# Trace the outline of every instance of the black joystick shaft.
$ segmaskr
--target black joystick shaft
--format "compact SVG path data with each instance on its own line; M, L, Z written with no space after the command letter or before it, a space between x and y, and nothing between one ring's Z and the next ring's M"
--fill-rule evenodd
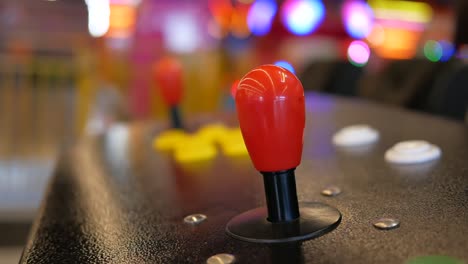
M178 129L183 129L182 124L179 107L177 106L171 106L170 109L170 114L172 125L173 128Z
M300 215L299 210L296 188L294 169L275 172L262 172L263 175L265 192L268 214L267 220L274 223L279 222L286 222L298 219Z

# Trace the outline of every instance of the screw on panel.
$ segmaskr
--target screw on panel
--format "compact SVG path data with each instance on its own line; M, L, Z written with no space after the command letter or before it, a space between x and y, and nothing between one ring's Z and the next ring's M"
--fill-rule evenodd
M380 218L373 222L374 227L375 227L382 230L389 230L397 228L400 226L400 222L398 219L390 218Z
M203 214L191 214L193 215L189 215L184 218L184 222L188 224L196 225L199 224L207 219L207 216Z
M230 254L222 253L223 254L219 254L209 257L211 258L208 258L206 263L209 264L230 264L235 262L235 256Z
M327 196L331 197L339 195L342 191L341 188L337 187L338 186L331 185L322 190L321 194L325 196Z

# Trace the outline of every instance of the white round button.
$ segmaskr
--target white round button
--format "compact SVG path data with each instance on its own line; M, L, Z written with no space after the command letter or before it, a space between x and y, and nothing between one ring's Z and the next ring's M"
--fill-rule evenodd
M343 128L336 133L335 134L332 139L334 144L341 147L348 147L368 145L377 141L379 137L378 131L371 127L367 125L354 125Z
M440 148L426 141L422 140L412 140L400 142L393 146L393 147L386 151L385 156L386 161L393 163L404 164L415 164L422 163L437 159L441 156L441 152Z

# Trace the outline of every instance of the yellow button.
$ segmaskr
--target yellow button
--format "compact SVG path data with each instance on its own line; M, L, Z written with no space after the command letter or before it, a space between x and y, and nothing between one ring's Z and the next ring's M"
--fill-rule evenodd
M163 132L156 137L153 141L153 147L158 150L161 151L168 151L174 149L175 146L181 141L189 135L182 130L178 129L172 129Z
M221 139L229 130L227 127L220 123L214 123L216 124L211 124L203 126L196 132L196 136L207 139L208 141L213 142L219 143Z
M223 136L220 142L221 148L225 156L241 156L248 155L248 152L243 139L241 132L239 128L235 129L232 129L226 132Z
M217 150L215 145L204 137L196 136L190 136L185 138L178 143L174 149L174 158L177 162L182 163L189 163L202 161L209 160L215 158L217 154Z

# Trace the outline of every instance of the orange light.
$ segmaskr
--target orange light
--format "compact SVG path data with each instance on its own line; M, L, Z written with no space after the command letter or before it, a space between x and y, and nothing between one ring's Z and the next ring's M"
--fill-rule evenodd
M136 18L136 11L135 7L126 5L119 5L110 5L110 9L109 30L106 36L111 37L126 37L130 36L134 29Z
M230 27L233 35L239 38L245 38L249 36L250 32L249 28L247 24L247 17L249 10L249 6L245 5L238 5L234 11L232 15Z
M374 11L376 23L371 33L367 38L368 42L374 49L376 54L384 58L393 59L409 59L414 57L417 51L417 47L427 23L431 21L433 11L430 5L423 2L395 0L369 0L368 2Z
M227 35L228 33L226 29L221 28L219 24L213 19L213 18L209 20L207 24L207 31L210 36L216 39L221 39Z
M378 47L382 45L384 43L385 39L385 32L384 27L379 24L374 24L374 25L370 33L366 38L371 46L374 47Z
M415 31L401 28L391 27L383 27L384 40L379 45L375 46L375 53L384 58L391 59L409 59L414 57L416 53L417 44L420 38L422 33L419 31Z
M233 7L230 1L231 0L210 0L209 3L209 8L215 20L221 27L222 28L228 28L230 23L231 18L233 11Z

